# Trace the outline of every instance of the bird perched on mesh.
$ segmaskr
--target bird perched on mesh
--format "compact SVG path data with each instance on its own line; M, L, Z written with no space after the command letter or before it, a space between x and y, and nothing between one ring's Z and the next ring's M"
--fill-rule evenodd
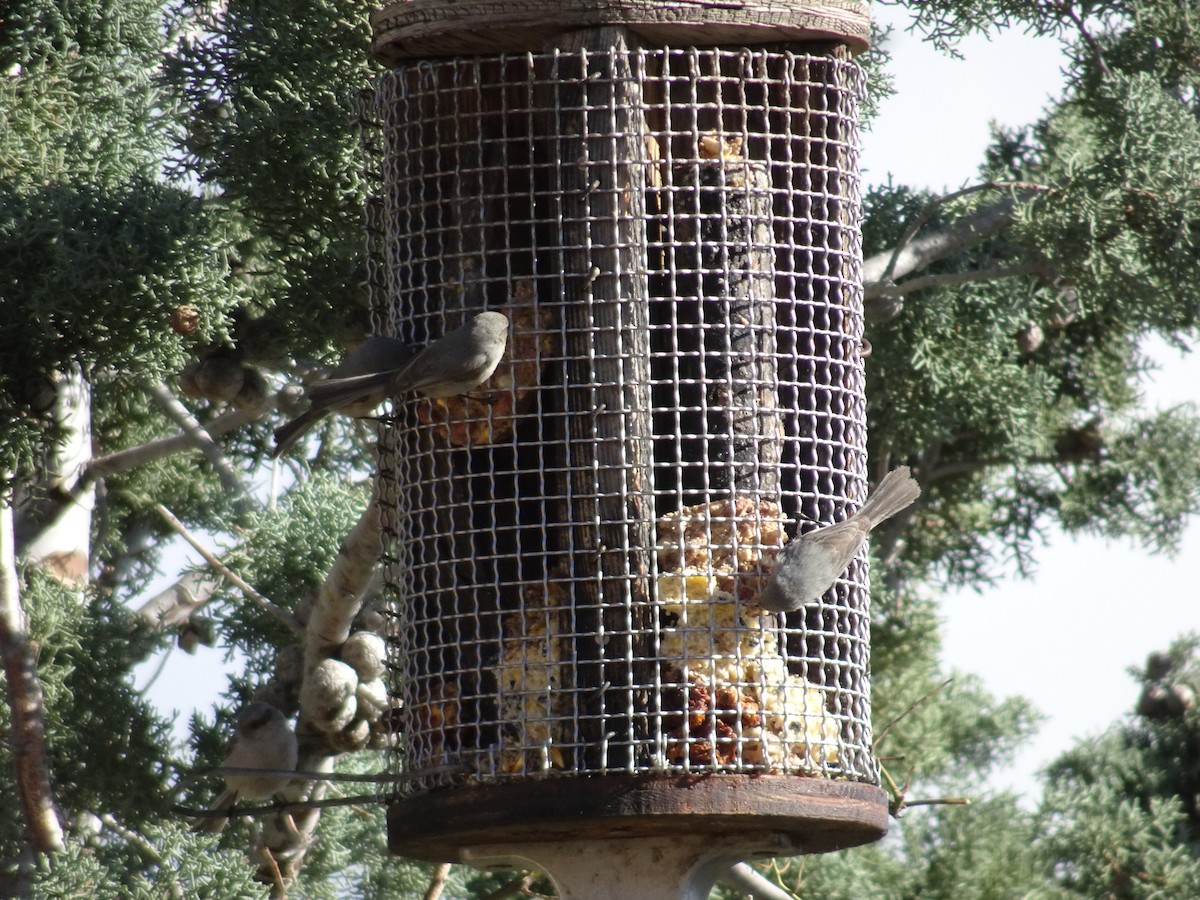
M907 466L900 466L887 474L857 512L841 522L823 527L797 536L780 551L766 587L759 595L759 603L766 610L774 612L793 611L818 600L847 568L872 530L884 521L910 506L920 495L920 488Z
M469 322L427 345L419 352L399 364L386 364L355 375L337 375L311 386L308 393L312 406L307 415L319 409L322 416L329 411L355 409L370 401L368 411L386 397L411 392L430 398L447 397L467 393L489 378L497 367L507 344L509 321L503 314L489 311L479 314ZM274 455L280 455L303 431L291 432L297 421L284 426L276 432L277 445Z
M331 371L330 379L349 378L400 369L417 355L417 350L399 340L383 336L371 337L348 353ZM273 458L282 455L325 416L333 412L340 412L353 417L366 416L388 397L386 385L371 391L364 391L360 396L341 405L314 400L310 389L310 408L273 432L276 444L272 454Z
M226 767L280 770L295 770L298 759L298 749L296 737L283 714L272 705L264 702L254 702L245 707L237 717L232 747L222 765ZM242 774L229 774L225 776L226 788L211 806L209 812L228 813L239 800L263 800L282 790L290 780L289 776L273 773L260 775ZM229 815L216 815L196 821L193 831L215 833L223 830Z

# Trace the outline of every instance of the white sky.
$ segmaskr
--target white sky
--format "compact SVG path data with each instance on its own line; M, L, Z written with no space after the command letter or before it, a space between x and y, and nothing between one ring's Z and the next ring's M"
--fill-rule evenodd
M1188 630L1199 631L1200 525L1192 525L1175 560L1149 555L1130 544L1057 536L1038 554L1039 568L1033 580L1012 580L979 594L968 590L942 598L946 666L981 676L997 696L1024 695L1048 717L1038 735L992 783L1020 791L1031 801L1039 795L1034 773L1082 737L1093 735L1132 710L1138 690L1126 670ZM1032 122L1063 84L1057 42L1010 32L992 40L972 39L961 43L962 60L950 59L903 30L905 19L894 8L873 8L877 21L895 23L891 46L896 91L864 137L863 168L866 183L881 183L890 171L898 183L942 189L974 183L992 122L1014 127ZM1152 405L1164 407L1200 399L1200 356L1187 357L1156 341L1151 352L1161 367L1145 392Z
M1124 670L1142 664L1148 651L1164 648L1186 630L1200 630L1196 585L1200 585L1200 526L1192 526L1175 561L1149 556L1128 544L1108 544L1101 540L1071 540L1059 535L1040 553L1036 578L1019 582L1015 579L983 593L963 592L944 597L944 660L949 667L979 675L997 696L1023 695L1049 717L1039 734L1013 765L993 779L997 786L1011 786L1036 799L1034 773L1079 737L1100 732L1115 719L1131 711L1137 689ZM917 38L903 34L903 20L891 8L875 9L880 20L901 21L891 40L897 92L864 137L863 169L867 183L883 181L890 171L898 182L934 188L954 188L974 182L990 124L1020 125L1034 120L1062 82L1056 43L1009 33L990 42L977 38L961 44L962 61L942 56ZM221 653L203 648L195 657L173 651L150 696L162 710L176 709L185 713L178 724L180 735L186 734L186 712L198 707L206 713L226 681ZM1159 348L1162 369L1147 391L1155 404L1165 406L1200 398L1200 358L1184 358L1168 348ZM144 683L157 663L142 668L139 679Z

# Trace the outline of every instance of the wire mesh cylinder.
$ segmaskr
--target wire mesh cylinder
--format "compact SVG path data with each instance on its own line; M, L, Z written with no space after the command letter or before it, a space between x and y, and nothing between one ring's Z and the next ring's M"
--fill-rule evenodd
M771 790L764 806L786 826L789 795L849 797L873 808L843 845L879 836L878 793L878 769L870 751L867 564L860 558L818 604L785 618L760 612L755 599L787 532L843 519L865 498L865 427L856 118L865 80L857 65L834 57L775 52L617 48L419 62L380 76L375 96L382 126L381 261L375 276L386 304L382 330L415 343L436 337L485 307L505 312L513 325L507 352L496 374L471 397L399 400L380 439L387 577L396 594L390 644L399 727L393 760L403 817L392 820L393 846L412 853L437 798L469 819L473 811L510 833L533 808L509 805L522 790L587 815L579 796L622 784L635 791L708 777L704 805L719 821L723 789Z

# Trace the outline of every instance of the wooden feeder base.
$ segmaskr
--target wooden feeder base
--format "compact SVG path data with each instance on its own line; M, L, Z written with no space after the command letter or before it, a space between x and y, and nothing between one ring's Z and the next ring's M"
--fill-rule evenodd
M887 834L888 808L886 792L872 785L797 776L702 775L694 776L617 776L561 778L494 785L458 787L393 802L388 809L388 848L396 855L435 862L462 862L464 847L582 839L598 840L679 835L752 833L764 835L762 855L796 855L834 851L875 841ZM791 852L780 851L780 836Z

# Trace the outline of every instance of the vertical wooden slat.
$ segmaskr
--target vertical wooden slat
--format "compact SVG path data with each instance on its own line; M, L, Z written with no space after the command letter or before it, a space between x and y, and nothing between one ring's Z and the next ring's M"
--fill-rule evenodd
M597 757L591 764L630 770L637 764L637 742L645 736L644 716L629 713L646 708L645 686L651 676L649 578L654 514L650 478L652 429L650 420L648 291L646 278L645 131L639 85L630 64L631 39L623 28L611 27L576 32L559 40L556 134L546 136L561 164L561 190L554 199L555 220L561 222L568 417L572 518L570 563L574 580L580 687L592 690L582 698L581 731Z

